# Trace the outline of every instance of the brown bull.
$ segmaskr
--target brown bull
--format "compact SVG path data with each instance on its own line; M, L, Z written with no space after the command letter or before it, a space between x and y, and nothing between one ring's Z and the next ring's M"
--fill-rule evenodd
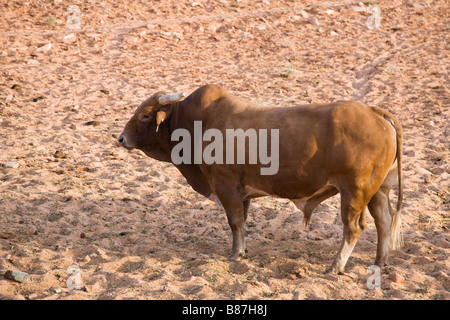
M218 86L208 85L200 88L183 100L183 95L167 95L157 93L142 103L127 124L117 141L127 149L138 148L154 159L173 162L194 189L206 197L217 196L224 208L233 234L233 243L230 259L234 260L245 254L244 227L251 198L269 195L292 200L304 214L304 220L307 225L314 209L323 201L337 193L341 194L341 216L343 223L343 238L341 246L329 271L341 274L361 233L366 226L365 211L367 206L375 221L378 237L376 265L382 266L386 261L390 247L397 248L401 245L400 210L402 199L401 167L402 133L401 125L391 113L375 107L370 107L358 102L342 102L274 108L264 108L253 106L246 101L232 96ZM190 150L184 149L179 155L190 161L173 160L174 150L180 151L178 139L172 137L178 128L195 136L196 123L201 123L202 134L213 128L225 136L229 129L243 129L247 133L251 129L277 130L279 141L271 140L267 152L278 153L278 162L275 172L263 175L261 169L267 167L267 163L255 162L249 150L245 150L245 161L236 163L203 161L195 158L199 149L193 145ZM389 190L398 182L398 198L396 211L392 209L389 202ZM212 138L201 140L200 154L211 143ZM234 146L235 152L243 148L242 144ZM224 154L231 151L224 147L220 152Z

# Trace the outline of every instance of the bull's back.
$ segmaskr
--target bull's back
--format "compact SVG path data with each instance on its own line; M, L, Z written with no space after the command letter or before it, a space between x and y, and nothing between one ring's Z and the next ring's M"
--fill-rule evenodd
M278 146L279 153L278 157L279 165L277 173L273 175L260 175L260 169L268 165L232 165L233 169L241 172L243 184L251 186L268 193L288 198L293 198L312 194L328 183L334 175L342 173L356 176L361 174L361 170L367 169L359 163L365 161L371 166L379 157L393 157L391 142L395 141L395 132L389 129L389 124L369 107L359 102L337 102L330 104L310 105L280 108L247 108L237 113L229 115L226 121L221 123L222 130L231 129L255 130L266 129L268 134L272 134L274 129L278 130L279 135ZM267 136L268 146L267 154L272 156L271 138ZM250 149L247 145L246 152Z

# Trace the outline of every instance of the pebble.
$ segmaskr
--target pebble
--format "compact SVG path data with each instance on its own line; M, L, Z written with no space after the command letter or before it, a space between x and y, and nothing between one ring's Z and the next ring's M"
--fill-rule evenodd
M67 157L65 153L63 151L59 150L57 150L54 155L55 158L65 158Z
M40 62L34 59L30 59L27 61L27 65L36 65L34 66L40 65Z
M51 48L51 43L49 43L41 47L37 48L35 52L37 53L40 52L48 52Z
M89 121L84 124L88 126L90 125L95 126L99 126L100 124L100 122L98 121Z
M36 102L40 100L44 99L44 96L38 96L40 97L33 98L33 100L31 101Z
M313 17L309 19L308 18L308 22L316 26L320 26L320 24L317 18Z
M6 162L4 165L5 168L18 168L19 166L20 165L16 162L12 162L12 161L10 162Z
M69 33L71 34L68 34L64 36L58 38L58 39L63 40L75 40L76 38L74 34L73 33Z
M186 281L191 279L193 275L192 274L190 271L186 271L182 273L181 272L180 276L183 281Z
M302 10L301 9L300 14L304 19L308 19L309 17L309 15L306 11Z
M403 283L405 279L404 278L403 276L396 272L390 274L389 275L388 279L394 282L399 284Z

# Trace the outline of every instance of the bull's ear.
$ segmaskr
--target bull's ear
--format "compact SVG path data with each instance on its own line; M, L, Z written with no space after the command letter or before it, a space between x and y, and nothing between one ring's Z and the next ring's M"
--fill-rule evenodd
M171 104L163 106L157 113L156 116L156 132L158 132L159 127L163 122L171 117L173 111L173 107L175 107Z
M157 113L156 118L156 122L157 128L156 126L156 131L157 133L160 125L165 119L167 115L168 114L164 111L160 111L158 112Z

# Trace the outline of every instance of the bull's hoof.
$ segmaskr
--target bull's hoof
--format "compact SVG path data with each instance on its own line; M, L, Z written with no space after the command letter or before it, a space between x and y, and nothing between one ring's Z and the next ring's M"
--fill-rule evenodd
M339 270L337 267L332 265L332 266L326 269L325 273L329 274L338 275L343 275L344 273L344 271L343 270Z
M243 258L245 258L246 252L245 250L238 250L235 252L233 252L229 255L228 260L229 261L234 261L232 262L239 261Z

